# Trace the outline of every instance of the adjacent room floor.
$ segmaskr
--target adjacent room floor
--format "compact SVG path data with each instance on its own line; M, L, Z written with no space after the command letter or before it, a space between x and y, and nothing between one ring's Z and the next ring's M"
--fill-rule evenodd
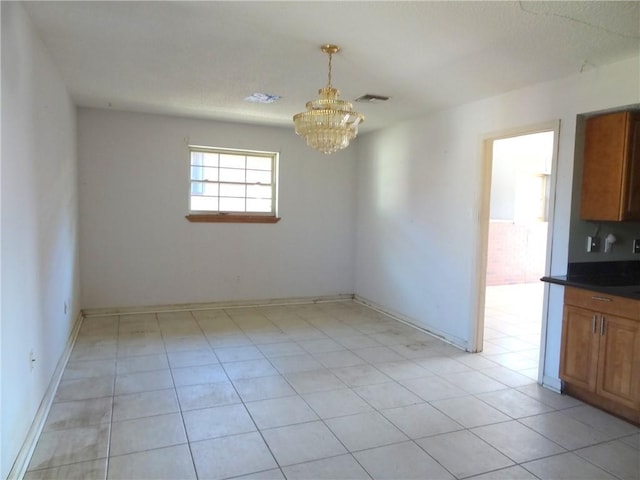
M206 310L168 313L91 317L84 321L43 431L34 451L26 478L201 479L249 478L258 479L447 479L472 477L486 479L639 479L640 429L576 400L539 387L531 377L508 367L490 352L480 355L469 354L357 303L346 301L318 304Z

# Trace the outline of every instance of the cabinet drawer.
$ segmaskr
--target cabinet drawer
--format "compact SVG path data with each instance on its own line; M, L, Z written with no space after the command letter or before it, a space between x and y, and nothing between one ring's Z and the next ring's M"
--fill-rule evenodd
M616 315L632 319L640 322L640 301L632 299L610 295L572 287L565 287L565 304L589 309L604 314Z

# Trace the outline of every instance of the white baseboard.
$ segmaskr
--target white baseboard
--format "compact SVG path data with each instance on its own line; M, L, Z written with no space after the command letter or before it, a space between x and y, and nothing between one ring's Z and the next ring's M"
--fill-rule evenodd
M43 428L51 407L54 397L63 374L72 350L84 317L81 312L76 319L71 332L64 351L57 364L56 368L25 439L20 449L8 476L8 480L19 480L23 478L25 474Z
M273 299L242 300L234 301L225 301L201 303L191 303L167 305L155 305L124 307L116 307L94 308L83 309L83 313L84 317L97 316L122 315L148 313L159 313L230 308L255 307L303 304L322 303L339 301L354 300L354 294L338 294L340 295L309 297L297 297Z
M562 385L561 380L557 378L548 376L544 375L546 376L543 376L542 385L547 388L557 393L561 393Z
M467 351L467 343L461 339L456 338L439 331L428 329L427 327L417 324L415 320L393 311L391 311L378 304L358 295L354 295L354 299L355 301L380 312L390 317L395 320L428 334L461 350Z

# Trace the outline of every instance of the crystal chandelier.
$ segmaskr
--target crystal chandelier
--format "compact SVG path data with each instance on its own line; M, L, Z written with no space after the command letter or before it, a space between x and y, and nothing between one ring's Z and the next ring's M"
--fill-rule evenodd
M327 154L346 148L351 140L357 136L358 126L364 119L363 115L354 111L351 103L339 99L339 91L332 87L332 55L340 51L340 47L328 44L321 46L321 50L329 56L328 82L326 87L319 89L320 98L306 103L307 111L296 114L293 118L296 134L304 137L310 147Z

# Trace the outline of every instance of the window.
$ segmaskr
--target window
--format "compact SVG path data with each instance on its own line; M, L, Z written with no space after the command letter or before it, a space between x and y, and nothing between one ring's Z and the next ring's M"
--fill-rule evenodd
M211 222L238 222L271 223L278 221L277 214L277 176L278 154L274 152L269 152L190 146L190 176L189 213L187 217L190 221Z

